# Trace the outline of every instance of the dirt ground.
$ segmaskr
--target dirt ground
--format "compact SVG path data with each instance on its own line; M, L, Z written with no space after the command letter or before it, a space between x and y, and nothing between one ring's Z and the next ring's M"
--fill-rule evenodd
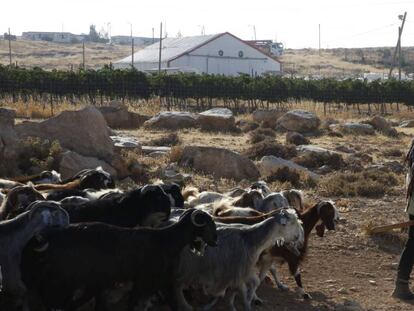
M323 198L318 196L317 189L305 190L308 200L313 201L320 199L332 199L336 202L341 214L341 219L335 232L327 232L324 238L320 238L313 232L310 237L309 254L301 269L304 287L311 295L313 299L309 301L302 301L295 292L295 284L285 265L279 270L283 281L290 286L290 292L280 292L270 280L261 285L259 295L266 303L253 309L257 310L376 310L413 310L414 304L403 303L390 297L396 272L398 260L404 244L406 232L397 231L378 236L367 236L365 229L369 223L376 225L388 224L405 220L406 216L404 212L405 203L404 184L400 185L397 195L373 199L359 197L349 198L335 197ZM383 156L383 151L387 149L397 149L405 153L413 136L412 129L399 129L401 136L396 139L381 135L369 136L345 136L341 138L325 136L310 138L313 144L333 150L337 146L342 145L361 150L373 158L373 165L387 161L398 161L402 164L402 157ZM198 131L185 130L177 132L184 145L207 145L227 148L239 152L244 150L249 146L247 134L230 135L205 133ZM137 137L144 145L150 143L151 140L165 135L164 131L149 131L141 130L124 131L123 134ZM224 191L234 186L232 183L221 182L218 190ZM284 135L280 134L276 139L280 142L284 142ZM199 177L195 175L192 181L196 186ZM216 310L226 310L227 306L223 304ZM283 189L271 189L277 191Z

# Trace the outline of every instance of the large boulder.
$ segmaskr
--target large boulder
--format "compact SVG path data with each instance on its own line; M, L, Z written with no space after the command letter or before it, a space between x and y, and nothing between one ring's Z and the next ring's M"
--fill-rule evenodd
M10 109L0 108L0 170L0 174L4 176L11 176L17 174L17 161L19 150L19 139L15 130L14 125L15 111Z
M110 173L113 177L117 177L117 171L110 165L106 162L96 158L92 157L86 157L72 151L65 151L61 156L59 164L59 171L64 179L68 178L74 175L78 172L84 169L93 169L100 166L106 171Z
M366 122L366 123L372 125L377 131L384 132L388 132L391 127L391 126L388 121L384 118L380 116L374 116L374 117L367 121Z
M56 116L39 123L35 122L26 122L16 126L16 130L20 137L34 136L46 139L58 140L62 147L72 150L82 155L87 156L110 160L114 152L114 146L108 132L106 122L100 111L91 106L78 111L65 111Z
M337 152L326 149L318 146L312 145L301 145L296 147L299 156L293 160L298 164L304 166L308 168L319 168L327 165L332 168L337 169L344 167L345 163L341 155Z
M127 107L121 104L112 104L109 106L104 106L98 108L104 117L109 127L119 129L138 128L142 126L150 117L136 113L128 111Z
M302 110L293 110L286 113L281 117L277 121L278 126L280 126L284 129L290 131L295 131L301 133L313 132L318 129L321 123L320 119L313 113L308 111Z
M226 108L215 108L203 112L198 115L198 123L202 130L211 131L217 131L224 132L233 131L236 129L235 120L232 111Z
M262 177L266 177L270 176L280 169L286 167L299 173L304 173L308 175L312 178L317 179L321 176L312 172L306 168L291 161L283 159L278 157L272 156L265 156L258 162L257 166L259 169Z
M254 121L260 124L261 123L264 127L268 127L272 128L276 127L276 123L277 119L281 117L284 114L281 111L274 109L270 110L257 110L253 112L252 116Z
M347 122L349 123L339 124L334 124L329 126L330 129L336 131L340 132L344 134L363 135L374 135L375 131L373 126L369 124L356 123L352 122Z
M144 127L148 129L158 129L177 130L187 128L193 128L197 127L197 117L195 114L188 112L161 112L144 123Z
M226 149L213 147L186 146L183 150L178 165L190 167L198 171L210 174L217 178L224 178L233 179L237 181L244 179L254 180L259 178L260 174L254 163L246 157L237 153Z

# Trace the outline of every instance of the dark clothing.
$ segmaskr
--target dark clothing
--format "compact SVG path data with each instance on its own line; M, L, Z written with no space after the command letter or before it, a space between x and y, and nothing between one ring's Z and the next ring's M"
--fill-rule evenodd
M398 279L403 281L407 281L410 279L410 275L412 271L414 262L414 226L409 227L409 236L404 249L401 256L398 268ZM414 220L414 215L409 215L410 220Z

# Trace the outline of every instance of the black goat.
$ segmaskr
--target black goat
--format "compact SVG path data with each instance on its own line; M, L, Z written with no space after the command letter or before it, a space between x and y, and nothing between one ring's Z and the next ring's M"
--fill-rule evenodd
M138 301L147 298L156 293L161 292L170 306L175 310L175 304L173 296L173 269L178 263L180 253L188 244L193 251L201 251L206 243L211 246L215 246L217 239L216 227L211 217L207 214L198 210L190 209L184 213L176 224L161 229L137 228L139 229L121 228L104 224L82 224L72 225L65 229L50 232L45 238L48 242L48 249L41 253L33 251L29 246L26 248L22 262L22 267L25 283L31 289L36 289L46 307L61 309L75 309L95 296L96 300L96 310L103 310L105 304L100 293L107 289L111 289L116 283L133 282L133 287L129 300L128 310L132 310ZM74 300L75 292L83 291L82 297L78 300Z
M134 227L138 225L143 225L154 226L168 218L171 210L171 204L169 196L163 190L160 186L154 185L148 185L125 193L98 200L86 202L79 204L63 204L62 206L69 214L71 223L90 222L99 222L124 227Z
M66 184L71 183L79 179L79 189L87 189L89 188L98 190L102 189L113 188L115 187L115 183L111 175L100 167L95 168L97 169L86 169L79 172L70 178L66 179L67 180L62 181L62 184Z

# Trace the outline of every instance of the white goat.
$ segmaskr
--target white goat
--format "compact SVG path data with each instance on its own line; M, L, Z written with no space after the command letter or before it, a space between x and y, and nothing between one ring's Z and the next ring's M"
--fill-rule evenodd
M176 297L181 310L193 310L187 302L183 294L184 289L190 287L201 287L205 293L214 297L223 297L228 289L231 293L228 306L232 310L236 310L233 303L236 292L240 294L245 310L251 310L251 300L260 281L255 271L255 266L261 253L266 249L276 244L303 242L303 229L295 213L290 210L284 210L253 226L243 225L219 225L217 229L218 237L218 247L206 249L204 256L200 257L195 256L186 249L181 253L180 263L176 270Z

